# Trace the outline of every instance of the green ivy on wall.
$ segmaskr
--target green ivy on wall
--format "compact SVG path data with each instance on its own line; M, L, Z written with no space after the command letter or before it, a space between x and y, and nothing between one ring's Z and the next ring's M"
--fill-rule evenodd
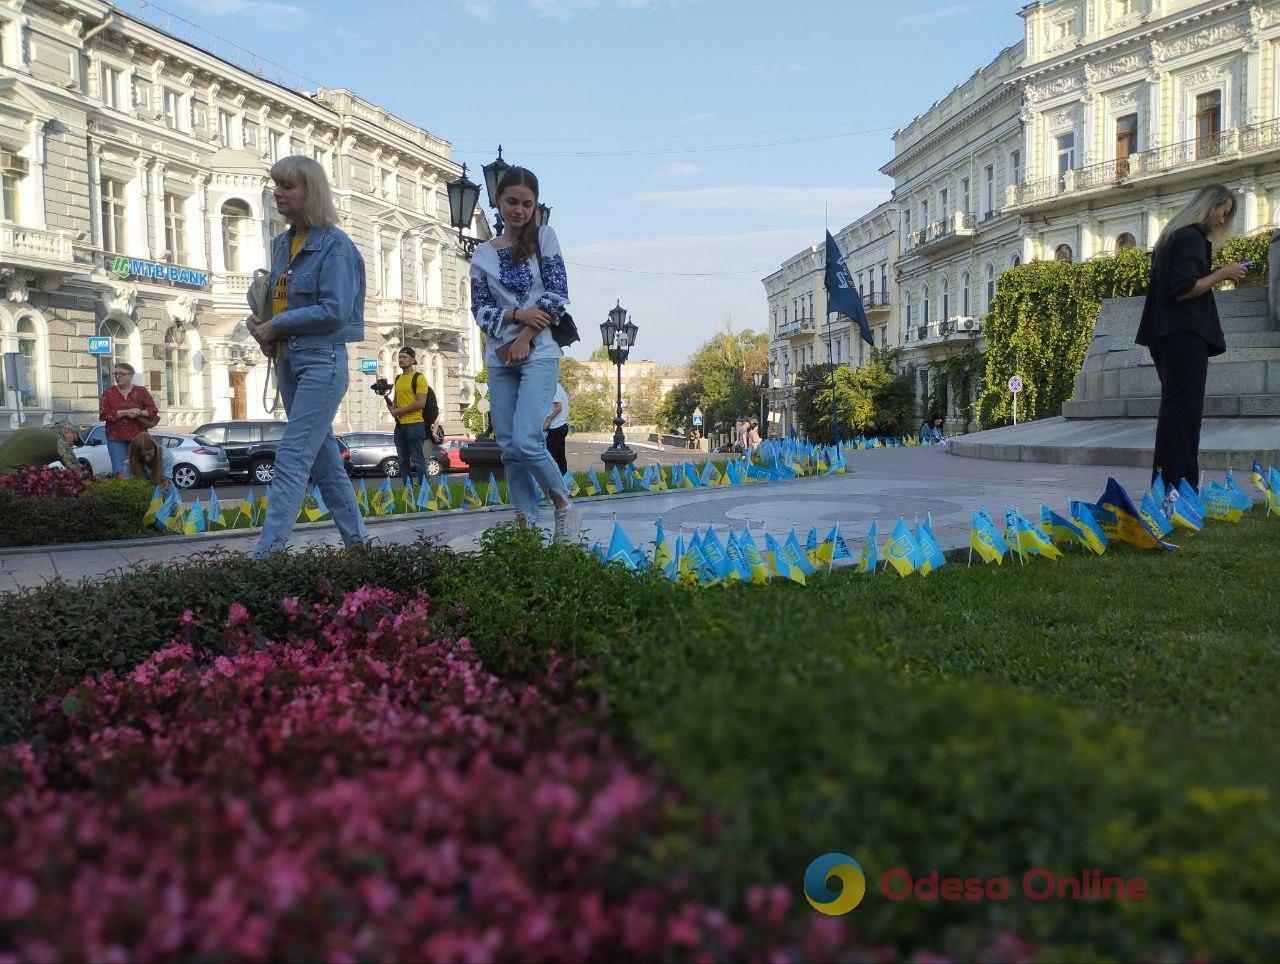
M1074 382L1091 341L1103 298L1144 295L1150 275L1150 254L1145 250L1131 249L1079 263L1036 261L1010 269L998 278L996 294L982 324L987 340L984 371L977 404L979 422L984 428L1007 424L1012 421L1011 396L1006 385L1013 374L1021 375L1025 384L1019 400L1019 417L1031 420L1060 415L1063 403L1071 398ZM1244 260L1257 261L1244 284L1265 283L1270 233L1264 232L1253 236L1228 238L1214 254L1213 266Z

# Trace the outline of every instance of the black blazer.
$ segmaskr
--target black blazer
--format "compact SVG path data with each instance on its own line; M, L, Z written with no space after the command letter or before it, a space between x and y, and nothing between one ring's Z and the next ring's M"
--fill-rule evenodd
M1154 252L1151 277L1135 343L1149 347L1155 340L1171 334L1189 332L1200 335L1209 345L1209 357L1225 353L1226 345L1212 289L1199 297L1182 301L1177 299L1192 289L1197 281L1210 273L1211 243L1199 225L1191 225L1179 229Z

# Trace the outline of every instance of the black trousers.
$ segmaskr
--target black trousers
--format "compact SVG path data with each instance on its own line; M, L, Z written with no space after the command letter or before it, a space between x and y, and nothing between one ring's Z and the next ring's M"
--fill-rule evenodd
M1200 478L1198 456L1206 385L1209 345L1200 335L1188 332L1180 332L1157 339L1149 349L1161 382L1161 401L1156 433L1152 478L1159 472L1167 485L1177 486L1184 477L1198 492Z
M549 429L546 436L546 446L562 475L567 471L567 461L565 451L565 447L568 430L568 424L555 428Z

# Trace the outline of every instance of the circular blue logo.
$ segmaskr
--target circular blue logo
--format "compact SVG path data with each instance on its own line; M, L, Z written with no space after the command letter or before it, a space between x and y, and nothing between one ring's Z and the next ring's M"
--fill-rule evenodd
M806 899L815 910L830 916L840 916L853 910L862 900L865 894L865 876L858 862L848 855L840 853L829 853L816 858L806 869L803 882ZM833 877L840 882L838 889L833 889L828 885Z

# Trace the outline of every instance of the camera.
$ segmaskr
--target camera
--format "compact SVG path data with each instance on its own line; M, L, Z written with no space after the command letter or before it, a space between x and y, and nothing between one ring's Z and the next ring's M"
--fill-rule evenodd
M370 386L372 391L381 396L387 398L393 390L393 385L384 377L380 377Z

